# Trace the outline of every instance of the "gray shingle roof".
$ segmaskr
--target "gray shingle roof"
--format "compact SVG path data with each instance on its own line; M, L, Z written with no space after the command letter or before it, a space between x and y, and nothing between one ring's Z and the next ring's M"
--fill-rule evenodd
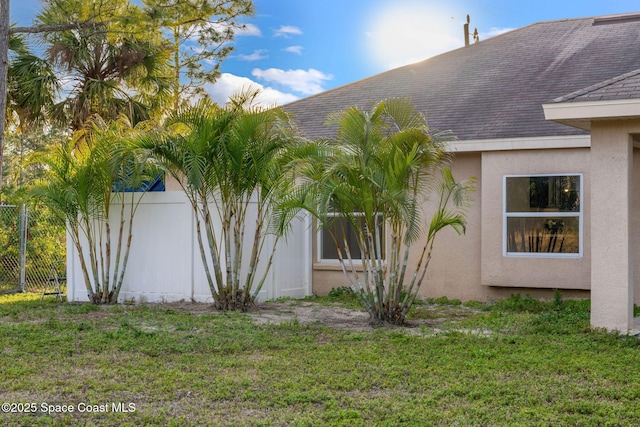
M640 98L640 69L638 69L604 81L553 100L554 103L573 102L604 101L635 99Z
M618 17L570 19L536 23L469 46L460 48L418 63L392 70L288 104L284 108L293 113L301 129L308 137L333 136L334 130L323 125L328 113L353 105L368 109L372 102L389 97L409 97L420 111L426 113L430 128L440 130L453 130L460 140L572 135L586 132L545 120L542 105L562 96L636 70L640 69L640 13ZM626 96L619 87L605 96ZM636 85L639 80L634 76L628 76Z

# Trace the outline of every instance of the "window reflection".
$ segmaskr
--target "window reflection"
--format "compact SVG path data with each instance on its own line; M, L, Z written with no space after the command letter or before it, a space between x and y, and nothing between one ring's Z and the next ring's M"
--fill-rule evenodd
M580 230L581 204L580 195L581 175L547 175L545 176L513 176L505 178L505 216L506 226L505 245L507 253L553 253L576 254L581 253L580 242Z

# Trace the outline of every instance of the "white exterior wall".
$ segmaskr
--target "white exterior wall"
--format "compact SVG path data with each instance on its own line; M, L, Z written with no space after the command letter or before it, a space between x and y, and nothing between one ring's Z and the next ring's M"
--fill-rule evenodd
M134 220L134 230L128 263L119 301L132 300L139 302L175 302L180 301L213 302L200 255L192 207L185 194L178 191L167 192L147 193L142 199ZM280 239L273 262L263 287L258 297L259 301L281 297L303 297L311 294L311 265L310 218L305 217L295 221L289 239ZM67 292L69 301L89 301L76 249L68 236L67 241ZM263 272L268 258L270 245L266 245L257 271ZM268 236L268 243L273 243L273 236ZM260 276L255 279L254 286L258 284ZM248 252L243 259L248 259Z

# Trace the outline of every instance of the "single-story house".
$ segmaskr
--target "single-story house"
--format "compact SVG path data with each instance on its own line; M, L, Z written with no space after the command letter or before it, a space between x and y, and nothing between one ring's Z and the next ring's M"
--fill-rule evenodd
M592 325L625 332L633 328L633 303L640 304L640 273L634 274L640 263L640 214L640 172L640 12L621 15L541 22L303 99L285 106L307 138L334 137L335 129L323 125L328 114L353 105L368 109L374 101L392 97L408 97L426 117L432 130L452 130L459 139L449 147L456 155L452 170L458 179L475 177L477 181L473 205L469 213L466 233L462 238L449 229L438 236L435 252L421 293L425 296L490 301L517 293L528 293L535 297L551 297L555 288L565 297L592 297ZM167 181L165 193L147 193L136 217L136 232L121 298L154 301L211 301L196 243L194 222L188 201L175 182ZM310 225L308 216L297 223L294 232L278 250L277 259L260 299L325 293L346 283L330 245L323 245L323 234ZM68 244L68 292L70 300L87 300L74 248Z
M633 329L633 303L640 304L640 274L633 275L640 262L640 213L640 184L640 20L640 12L620 15L540 22L436 56L418 63L398 68L285 105L303 132L308 138L333 137L335 129L323 125L328 113L354 105L368 109L374 101L392 97L407 97L426 115L431 130L452 130L459 139L449 147L456 153L453 169L457 178L477 177L477 186L465 236L459 237L452 231L438 236L434 257L421 292L428 296L487 301L519 293L548 298L556 288L566 297L592 297L592 325L622 331ZM312 284L314 293L322 294L345 282L335 260L335 251L323 250L323 234L313 232Z

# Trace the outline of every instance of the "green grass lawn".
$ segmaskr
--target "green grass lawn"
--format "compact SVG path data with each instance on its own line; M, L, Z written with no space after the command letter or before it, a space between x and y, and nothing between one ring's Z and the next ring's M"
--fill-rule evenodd
M454 301L441 300L416 306L411 318L415 321L443 312L451 320L439 321L437 331L427 326L408 328L378 328L362 331L303 325L295 320L275 325L258 325L247 314L187 311L170 306L146 305L97 306L44 301L28 295L0 296L0 402L13 403L9 409L36 411L29 413L0 413L0 426L86 425L91 426L140 425L177 426L187 425L262 426L429 426L434 425L629 426L640 425L640 344L637 338L589 330L588 302L559 301L543 303L527 298L513 298L488 306L473 303L473 310ZM342 304L339 296L308 300L320 304ZM56 405L72 405L74 413L60 411L71 409Z

